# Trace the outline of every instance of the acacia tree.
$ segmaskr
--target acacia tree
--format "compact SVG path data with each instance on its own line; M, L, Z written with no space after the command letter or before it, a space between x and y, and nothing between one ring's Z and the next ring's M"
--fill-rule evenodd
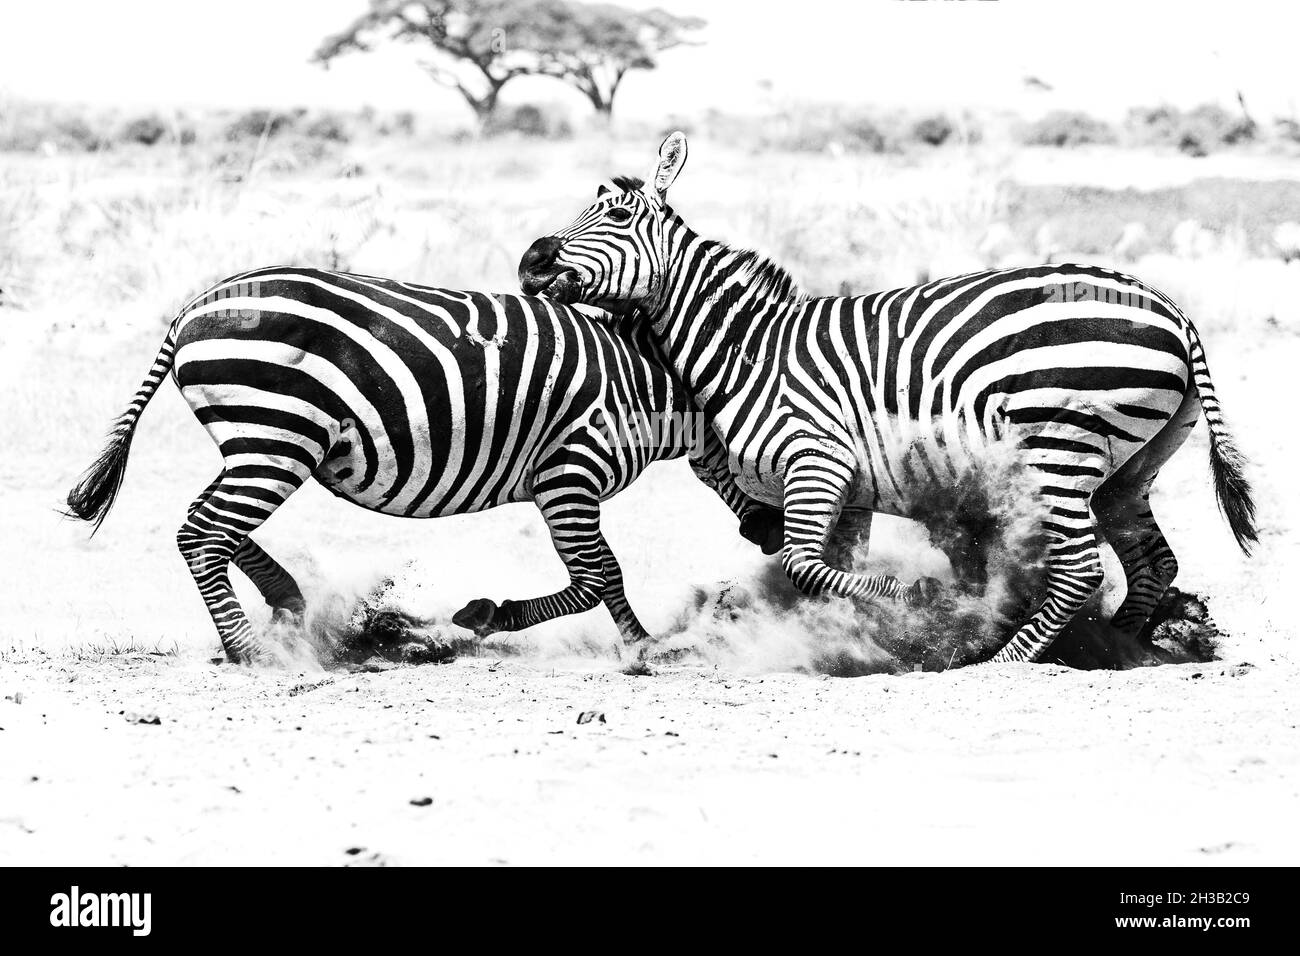
M658 9L635 11L609 4L572 3L567 0L370 0L370 9L341 32L324 40L313 59L325 65L346 52L371 50L377 42L392 41L429 45L435 59L422 64L433 79L459 92L482 123L495 111L501 89L511 80L522 75L547 75L569 83L585 96L601 116L609 117L618 88L629 70L656 68L659 52L689 42L683 34L704 25L698 18L674 16Z
M649 70L657 67L659 53L689 43L686 33L704 27L705 21L695 17L680 17L659 9L633 10L610 4L562 2L558 1L539 5L539 12L547 21L542 32L546 39L543 55L546 73L566 82L583 94L599 114L607 118L611 115L616 94L626 74L632 70Z
M421 64L435 81L458 91L482 123L494 112L501 89L517 76L549 72L550 67L538 51L542 38L537 31L537 4L524 0L370 0L370 9L341 32L325 39L316 52L313 60L325 65L346 52L371 50L377 42L396 41L431 47L434 59Z

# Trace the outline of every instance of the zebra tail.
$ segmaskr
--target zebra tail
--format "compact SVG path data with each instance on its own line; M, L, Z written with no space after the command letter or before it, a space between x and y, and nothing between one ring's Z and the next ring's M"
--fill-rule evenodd
M1258 540L1256 521L1256 508L1251 487L1246 475L1248 460L1238 449L1223 419L1221 407L1209 374L1204 348L1196 331L1189 323L1191 346L1190 354L1193 377L1210 436L1210 459L1214 485L1219 505L1241 550L1248 555Z
M134 430L143 410L173 366L176 334L178 322L173 322L159 353L145 379L131 402L114 423L104 449L68 494L65 515L93 523L92 536L97 531L115 502L123 481Z

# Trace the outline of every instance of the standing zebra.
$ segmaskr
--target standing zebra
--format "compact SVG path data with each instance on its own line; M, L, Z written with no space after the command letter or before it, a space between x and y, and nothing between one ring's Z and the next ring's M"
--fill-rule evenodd
M513 630L592 608L603 599L626 641L646 636L625 597L620 567L599 528L599 503L626 487L652 462L692 454L692 467L737 513L748 536L759 539L780 516L737 492L717 447L692 447L682 422L695 412L668 369L652 358L652 342L638 347L604 322L566 306L534 297L447 291L374 277L295 268L268 268L231 277L189 302L171 324L158 356L131 404L117 420L105 450L67 497L70 514L99 526L112 506L123 478L134 429L147 403L169 372L222 454L225 467L193 503L176 539L231 659L254 659L262 650L228 580L229 562L246 573L270 606L300 615L304 598L290 575L249 537L310 476L338 496L383 514L423 518L472 512L529 499L539 507L571 583L553 595L522 601L471 600L452 620L482 635Z
M697 235L667 203L667 191L686 161L686 139L678 132L664 140L650 186L624 178L619 189L600 188L596 201L559 233L536 240L520 261L522 288L568 302L640 307L647 315L660 348L720 438L739 488L757 500L784 507L783 569L804 593L926 600L935 585L923 579L908 588L890 574L861 575L834 568L836 521L850 516L864 542L873 511L907 516L918 487L934 487L997 438L1013 439L1042 496L1048 597L993 660L1034 660L1052 642L1103 581L1098 540L1110 540L1126 573L1129 593L1112 621L1119 631L1136 636L1176 574L1177 563L1150 510L1148 492L1161 466L1179 449L1203 408L1210 431L1211 462L1217 496L1239 545L1246 553L1257 537L1245 463L1224 425L1197 331L1173 302L1136 280L1105 269L1070 265L988 271L868 296L816 298L801 294L785 270L761 257Z

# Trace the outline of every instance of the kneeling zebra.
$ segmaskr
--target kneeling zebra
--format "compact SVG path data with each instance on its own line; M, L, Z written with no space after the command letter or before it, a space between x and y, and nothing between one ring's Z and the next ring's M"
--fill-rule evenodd
M646 635L626 599L619 564L600 530L600 502L624 489L652 462L691 454L694 469L751 529L770 526L771 512L736 490L717 447L690 447L687 429L672 426L694 410L667 368L599 319L546 298L449 291L374 277L295 268L270 268L233 276L188 303L175 318L144 382L115 424L104 451L67 497L70 514L100 526L121 488L134 429L146 405L169 372L224 457L223 470L191 505L176 540L231 659L254 659L263 651L228 580L230 562L247 575L271 607L301 615L304 597L292 577L249 536L297 489L312 476L337 496L383 514L423 518L475 512L512 502L533 501L540 510L571 581L552 595L526 600L473 600L452 619L480 635L519 629L605 602L626 642Z

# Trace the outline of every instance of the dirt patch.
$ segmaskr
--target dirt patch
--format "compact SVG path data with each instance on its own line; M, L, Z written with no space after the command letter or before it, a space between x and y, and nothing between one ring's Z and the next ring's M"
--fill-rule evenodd
M394 594L394 581L389 577L358 600L341 621L331 620L327 615L309 624L312 644L318 649L321 663L326 666L355 666L380 661L408 664L436 664L449 663L462 653L477 651L478 641L464 629L413 615L401 607Z
M0 699L0 859L11 865L347 865L700 863L955 864L1187 865L1205 861L1274 865L1295 859L1300 836L1291 824L1300 774L1295 666L1283 663L1188 665L1101 672L1018 665L837 680L798 674L741 675L720 666L662 665L654 681L593 669L539 667L519 658L495 664L468 655L450 665L308 675L271 669L219 666L184 657L70 659L33 654L3 667L4 695L25 694L22 704ZM1006 825L1008 807L1035 807L1079 825L1019 831ZM161 713L160 725L127 723L121 710ZM1158 813L1134 812L1135 796Z
M1080 613L1048 652L1049 658L1068 666L1086 669L1121 669L1162 664L1212 661L1218 658L1218 650L1227 636L1215 623L1209 611L1208 598L1171 587L1162 599L1146 625L1136 639L1120 634L1110 627L1095 602Z
M271 669L344 671L371 670L399 664L445 664L464 654L479 654L480 642L463 629L416 613L404 605L391 577L383 580L357 597L320 589L308 601L306 617L276 610L261 635ZM329 684L327 679L302 683L289 690L294 695L311 692ZM213 663L225 663L225 655L211 659Z

